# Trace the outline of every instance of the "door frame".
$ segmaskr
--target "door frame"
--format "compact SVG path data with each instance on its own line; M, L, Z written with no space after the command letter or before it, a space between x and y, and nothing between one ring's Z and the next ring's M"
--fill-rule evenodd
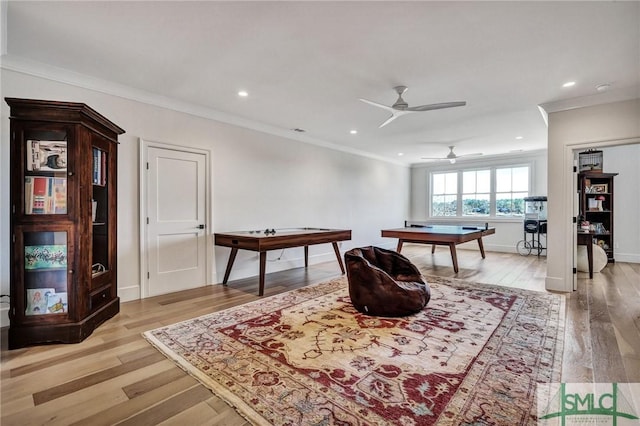
M625 139L614 139L595 141L582 141L568 144L564 146L563 154L564 166L564 175L563 173L565 197L564 196L564 203L561 207L567 213L571 214L564 214L566 220L563 228L564 239L565 267L563 279L564 283L564 289L553 289L558 291L569 292L576 290L577 282L577 275L573 272L577 265L577 224L573 223L574 215L578 208L577 185L573 168L580 152L589 149L594 149L636 144L640 144L640 139L634 137Z
M147 173L148 152L150 148L156 148L205 155L205 161L205 277L209 286L215 283L216 269L213 259L213 214L212 203L213 197L212 166L212 156L211 149L194 147L148 140L139 137L139 199L140 213L139 220L140 238L139 242L140 276L140 285L139 300L149 297L149 289L148 268L149 264L147 240L147 226L146 219L148 215L147 208L147 195L148 190Z

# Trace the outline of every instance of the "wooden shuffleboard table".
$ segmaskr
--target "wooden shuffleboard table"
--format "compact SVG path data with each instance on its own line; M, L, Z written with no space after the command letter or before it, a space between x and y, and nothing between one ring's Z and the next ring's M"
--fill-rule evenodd
M411 226L403 228L381 230L381 237L398 238L397 252L400 253L404 242L427 244L432 244L432 253L434 253L436 245L444 245L449 247L455 272L459 272L456 249L456 245L474 240L478 241L479 248L483 259L485 258L485 254L482 237L493 234L495 234L495 228L472 226L444 225L424 225L420 226Z
M315 228L287 228L285 229L270 229L254 231L245 231L214 233L215 245L227 247L231 249L222 284L226 285L236 256L239 249L255 251L260 252L259 291L261 297L264 293L265 274L266 264L266 251L298 247L304 247L305 267L308 267L308 246L327 243L332 243L340 268L344 275L345 271L338 245L339 241L351 240L351 230Z

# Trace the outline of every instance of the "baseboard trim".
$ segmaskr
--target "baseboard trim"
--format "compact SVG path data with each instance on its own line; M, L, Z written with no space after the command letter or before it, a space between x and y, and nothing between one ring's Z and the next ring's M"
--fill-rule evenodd
M640 263L640 255L638 254L633 254L617 253L617 252L613 254L616 261L616 262L635 263Z
M547 276L545 279L545 287L547 291L568 292L572 291L573 284L569 282L569 286L567 288L567 284L564 279L556 277L551 277Z

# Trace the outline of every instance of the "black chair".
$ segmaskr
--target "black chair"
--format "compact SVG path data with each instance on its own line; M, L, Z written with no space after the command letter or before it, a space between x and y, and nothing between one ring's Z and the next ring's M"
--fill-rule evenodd
M346 265L350 297L353 305L361 313L374 316L395 317L407 316L420 311L426 306L430 299L430 289L425 279L416 267L404 256L394 251L372 246L367 247L355 248L346 252L344 256Z

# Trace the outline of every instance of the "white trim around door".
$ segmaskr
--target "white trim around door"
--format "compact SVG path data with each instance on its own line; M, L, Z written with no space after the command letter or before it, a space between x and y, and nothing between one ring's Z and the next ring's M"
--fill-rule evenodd
M139 170L140 192L139 196L140 216L140 298L145 298L168 292L172 289L163 288L157 291L149 287L153 279L158 279L154 275L157 271L150 271L150 267L157 267L157 256L150 259L150 235L155 231L149 227L150 217L155 214L149 210L150 194L150 179L148 171L150 156L156 158L156 152L165 152L169 155L178 157L182 156L200 158L205 160L201 162L204 166L204 178L199 178L204 194L201 193L200 198L204 197L204 213L195 213L191 216L198 216L197 223L188 226L193 228L192 235L198 240L202 239L205 244L199 244L200 250L204 250L204 264L197 267L204 267L204 285L214 283L216 274L212 245L213 234L212 201L212 157L211 150L146 140L139 138ZM188 287L201 284L197 282L193 283L180 283ZM184 289L176 287L176 291ZM153 217L152 222L158 223ZM179 242L184 240L175 239ZM201 277L198 281L202 281Z

